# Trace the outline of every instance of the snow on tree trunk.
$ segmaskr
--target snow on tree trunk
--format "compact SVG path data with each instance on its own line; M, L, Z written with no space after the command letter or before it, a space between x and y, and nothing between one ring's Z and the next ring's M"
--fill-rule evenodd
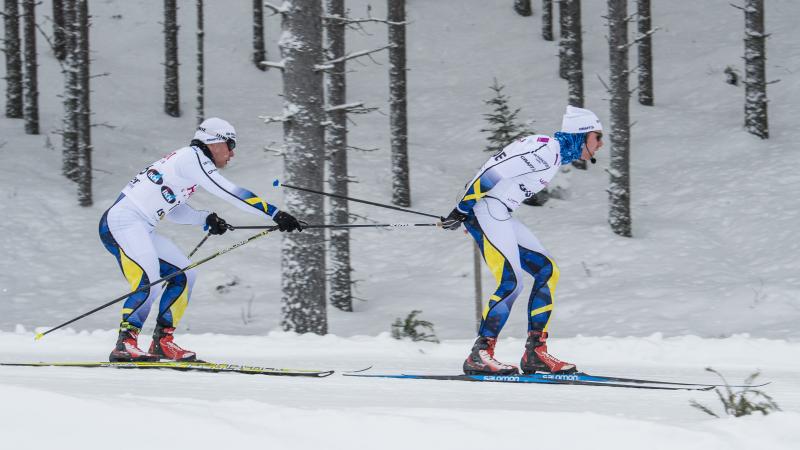
M295 0L283 4L286 9L282 22L282 34L279 44L285 65L283 73L284 95L284 112L291 118L284 122L285 155L284 162L284 174L289 183L319 191L323 189L324 133L322 124L325 118L322 72L314 69L322 60L321 2L317 0ZM324 232L320 229L311 229L306 231L283 234L282 249L282 328L288 332L327 334L327 320L325 286ZM287 211L312 224L322 223L324 216L323 196L296 190L286 190L285 207Z
M205 113L204 112L204 25L203 8L204 10L203 0L197 0L196 6L197 10L197 29L196 33L197 41L197 86L196 99L197 103L196 118L198 125L204 120Z
M18 0L5 0L5 13L4 17L5 33L6 75L6 116L10 118L23 118L23 112L22 64L20 47L19 14Z
M748 132L764 139L769 138L767 106L765 63L766 59L765 41L767 36L764 31L764 0L746 0L744 9L745 15L745 75L744 79L745 89L745 127Z
M63 0L53 0L52 6L53 36L52 44L55 57L63 62L66 56L66 51L63 8Z
M79 204L85 207L92 206L93 202L92 195L92 155L91 132L90 83L89 26L88 0L76 0L75 7L76 22L75 35L75 56L78 72L78 84L79 88L78 97L77 129L78 133L78 167L77 174Z
M79 151L78 119L80 100L80 91L77 47L78 43L77 34L77 0L63 0L63 6L65 41L65 61L63 67L65 78L64 93L63 97L64 111L62 134L62 146L63 150L62 161L62 173L69 179L77 182L79 178L79 170L78 165Z
M549 41L553 41L553 9L552 0L542 0L542 36L544 40Z
M565 38L567 37L568 27L566 22L569 16L567 0L558 0L559 20L559 34L560 38L559 43L559 77L563 79L567 79L567 70L566 45Z
M269 66L262 65L261 62L267 60L267 54L265 49L264 30L263 0L253 0L253 62L257 68L263 71L267 70Z
M389 50L390 101L391 159L393 190L392 204L406 207L411 206L407 136L407 101L405 24L388 25L388 41L392 46ZM388 0L388 21L396 23L405 22L405 0Z
M532 16L533 12L531 4L531 0L514 0L514 10L520 15L524 17Z
M572 106L583 107L584 105L582 41L581 8L580 0L560 0L566 3L566 13L564 22L565 34L563 41L565 48L565 54L568 88L568 98L567 103ZM582 160L574 160L571 165L578 169L587 170L587 162Z
M608 0L608 11L610 62L611 124L610 137L611 147L610 154L609 223L613 232L624 237L632 237L630 206L629 160L629 141L630 129L629 112L628 51L627 0Z
M352 311L352 288L350 256L350 235L347 228L330 229L329 257L328 261L329 279L329 296L331 305L343 311ZM328 112L327 119L329 123L326 129L326 157L328 165L328 184L332 193L341 196L348 196L347 126L347 112L343 108ZM346 62L335 63L333 68L327 72L327 103L329 107L346 104ZM345 56L345 22L330 19L327 23L327 59L331 60ZM329 197L330 212L329 216L332 223L337 224L349 223L348 200ZM326 0L326 15L345 17L345 0Z
M178 42L177 7L176 0L164 0L164 10L165 14L164 21L165 49L165 113L170 116L175 117L180 117L179 92L179 77Z
M652 64L652 38L650 34L651 30L651 9L650 0L637 0L638 50L638 81L639 85L638 96L639 103L646 106L653 106L654 102L653 93Z
M28 134L39 134L38 81L38 72L36 38L36 16L35 12L36 0L23 0L23 7L24 63L25 69L23 83L24 98L23 113L25 124L25 132Z

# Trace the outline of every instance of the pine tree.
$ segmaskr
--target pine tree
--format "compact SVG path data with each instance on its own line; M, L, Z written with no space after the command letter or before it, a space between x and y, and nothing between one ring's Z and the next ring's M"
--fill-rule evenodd
M517 123L517 116L522 109L518 108L512 111L509 105L509 98L503 93L504 85L499 85L495 77L493 84L490 88L494 93L494 97L484 103L493 107L493 112L488 114L483 114L489 124L489 128L480 129L481 132L487 132L491 134L487 139L489 143L485 149L488 152L497 152L519 137L534 134L534 132Z

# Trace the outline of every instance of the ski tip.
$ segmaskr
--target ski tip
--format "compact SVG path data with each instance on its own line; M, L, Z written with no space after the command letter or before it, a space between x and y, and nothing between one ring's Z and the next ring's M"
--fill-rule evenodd
M44 335L44 333L37 333L35 336L35 341L37 341L41 339Z
M273 184L273 187L279 187L281 185L279 179L275 179L272 184Z

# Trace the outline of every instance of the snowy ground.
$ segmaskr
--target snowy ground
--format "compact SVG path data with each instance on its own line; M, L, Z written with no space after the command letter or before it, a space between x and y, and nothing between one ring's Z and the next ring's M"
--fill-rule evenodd
M583 369L602 374L658 378L675 381L719 382L702 368L709 365L721 371L733 382L739 382L755 368L763 368L762 379L773 383L764 388L785 411L776 414L735 419L714 419L688 405L693 399L720 411L714 392L670 392L596 387L517 385L432 381L354 379L335 374L323 380L240 375L101 369L0 367L0 432L4 448L22 449L61 448L105 449L118 444L121 437L135 439L138 446L165 445L178 449L248 446L285 449L483 449L495 446L551 448L729 450L767 448L773 450L796 449L800 440L800 360L800 344L741 336L723 339L665 338L657 335L644 338L586 338L554 339L551 345L562 357L580 361ZM275 366L356 369L374 364L373 372L457 372L469 342L465 340L446 341L438 345L395 341L387 336L339 338L272 333L266 336L185 335L181 341L207 359ZM101 359L108 351L112 332L53 334L34 344L32 332L0 333L0 353L5 361ZM520 339L502 340L497 356L512 361L519 357Z

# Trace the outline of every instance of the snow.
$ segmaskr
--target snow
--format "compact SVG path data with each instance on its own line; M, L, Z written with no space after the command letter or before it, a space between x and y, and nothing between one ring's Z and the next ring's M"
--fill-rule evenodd
M782 80L768 86L770 140L760 140L743 130L744 88L725 84L724 67L742 68L744 28L742 13L723 1L653 3L655 107L631 104L632 239L616 236L608 230L608 141L588 172L561 173L554 181L568 192L540 208L522 207L516 214L553 254L561 270L551 330L553 354L593 373L715 383L708 365L737 382L758 369L783 413L734 419L714 419L689 406L691 398L719 410L714 392L662 392L595 388L355 379L338 375L316 380L157 371L0 367L0 435L3 448L106 448L133 434L138 445L198 448L254 444L276 448L483 448L496 445L585 448L790 449L800 448L800 238L800 172L794 169L797 107L800 103L800 45L795 24L800 2L775 0L766 4L767 80ZM188 141L194 128L194 7L179 9L183 118L163 115L162 10L143 0L92 2L92 62L93 84L94 206L78 208L75 186L60 175L61 73L50 51L39 59L41 136L24 135L22 121L0 118L0 150L8 167L0 179L0 362L105 359L114 341L120 305L112 306L34 342L33 335L121 295L128 287L95 233L100 217L133 173ZM280 237L271 235L203 265L178 340L208 360L259 365L349 370L374 365L373 371L457 373L474 336L472 244L467 236L426 227L358 229L351 231L357 297L354 314L329 310L329 336L301 336L280 332ZM531 19L514 14L509 1L408 1L409 137L413 210L446 216L466 182L484 161L486 100L495 76L524 120L532 119L537 133L552 133L559 126L567 89L557 74L557 43L541 40L538 8ZM250 3L206 2L206 113L232 121L241 140L225 176L282 207L284 190L269 185L282 178L282 159L262 147L282 141L282 126L263 123L263 118L284 114L280 70L258 71L251 62ZM347 139L353 146L382 149L350 155L352 197L387 203L391 197L386 53L348 62L348 101L381 108L383 114L356 115ZM596 112L609 130L608 96L601 80L609 79L604 2L583 2L585 106ZM441 344L398 342L387 336L392 322L417 308L434 325ZM525 298L520 298L504 330L497 355L510 363L518 360L525 336ZM215 211L234 225L255 224L253 218L200 191L193 199L195 206ZM348 49L376 48L386 44L385 24L366 24L367 33L348 33ZM204 236L201 229L164 223L158 229L188 251ZM352 212L381 223L429 220L351 203ZM236 232L209 239L196 256L201 258L250 236ZM279 15L267 20L268 59L278 59ZM40 26L49 31L50 0L38 7ZM365 0L348 1L353 16L366 16ZM384 18L385 4L374 4L370 15ZM483 271L484 295L494 281ZM152 331L152 316L142 335Z

